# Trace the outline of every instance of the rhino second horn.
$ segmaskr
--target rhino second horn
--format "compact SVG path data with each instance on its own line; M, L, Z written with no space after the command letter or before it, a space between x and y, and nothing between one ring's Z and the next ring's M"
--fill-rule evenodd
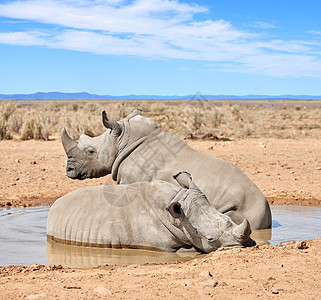
M61 134L61 138L64 149L67 155L74 147L78 146L77 145L77 142L72 139L68 134L65 128L63 128Z
M242 223L238 225L235 226L233 230L233 236L240 242L246 242L249 240L251 232L249 221L246 219L244 219Z

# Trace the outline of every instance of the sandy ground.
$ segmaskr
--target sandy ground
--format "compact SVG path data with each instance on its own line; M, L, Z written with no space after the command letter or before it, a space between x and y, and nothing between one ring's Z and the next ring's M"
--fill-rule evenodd
M182 263L133 265L129 266L106 266L90 269L71 269L58 266L43 266L35 265L28 267L14 266L0 269L0 299L95 299L99 298L132 299L206 299L210 298L223 299L275 299L291 299L296 298L321 299L321 238L310 241L302 242L292 242L279 246L257 246L252 248L217 251L199 259ZM236 164L254 181L273 204L303 205L321 206L321 140L308 138L297 140L262 139L250 139L228 142L204 141L188 141L191 146L200 151L226 159ZM47 142L37 141L0 141L0 205L26 206L37 205L50 205L60 196L83 185L113 184L110 177L83 181L74 181L65 176L65 156L59 138Z

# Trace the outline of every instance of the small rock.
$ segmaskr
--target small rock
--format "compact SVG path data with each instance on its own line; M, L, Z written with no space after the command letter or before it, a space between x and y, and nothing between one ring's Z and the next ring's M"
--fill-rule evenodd
M193 284L193 281L189 279L187 279L181 282L182 287L183 286L188 286Z
M210 280L207 280L203 282L201 282L201 285L205 286L209 286L216 287L218 284L218 282L212 279L208 279Z
M210 272L210 271L205 270L199 273L199 275L203 277L208 277L212 278L213 276Z
M295 243L295 247L298 249L306 249L308 248L305 241L296 241Z
M6 206L12 206L12 203L8 201L7 203L6 201Z
M284 291L282 290L284 289L276 287L272 287L271 290L272 294L279 294L280 291Z
M15 159L16 164L17 163L20 163L22 161L19 159Z
M280 243L280 246L283 246L290 245L294 243L294 240L287 240L289 241L284 241Z
M47 295L46 293L43 293L39 294L34 294L27 296L27 298L28 300L40 298L44 298L48 296Z
M200 291L199 289L199 294L205 295L209 295L211 294L207 291L203 289L201 289Z
M33 265L31 265L27 268L33 271L39 270L42 266L43 268L43 265L31 264Z
M15 180L18 181L21 179L18 177L17 176Z
M52 264L50 265L49 265L45 268L48 270L56 270L63 269L63 266L61 265L56 265Z
M31 161L30 164L37 164L37 162L35 161Z
M106 288L102 285L100 285L95 288L94 289L95 292L101 295L106 296L112 295L112 292Z

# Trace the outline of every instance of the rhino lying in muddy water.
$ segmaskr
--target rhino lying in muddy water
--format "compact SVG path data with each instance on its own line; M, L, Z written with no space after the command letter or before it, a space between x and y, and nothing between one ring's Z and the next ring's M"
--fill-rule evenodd
M172 252L194 248L202 252L210 252L222 247L248 246L254 243L250 238L251 231L249 223L246 219L239 225L235 224L228 216L218 212L208 201L206 197L193 182L189 174L182 172L174 177L181 187L164 181L142 182L130 184L87 187L76 190L58 199L50 209L47 222L47 233L48 239L67 244L75 245L111 248L137 248Z
M62 130L62 142L68 158L66 168L68 177L75 179L84 179L104 176L111 173L113 178L117 183L124 184L145 181L162 180L172 183L177 184L171 175L183 170L192 174L195 182L207 197L210 202L218 211L231 217L233 221L239 224L246 218L250 223L252 230L267 228L271 227L271 212L267 200L258 188L238 167L228 161L204 154L193 149L177 137L158 128L154 121L140 115L140 110L135 110L125 118L117 122L113 120L103 111L103 123L107 129L102 135L92 138L83 134L77 142L70 138L65 129Z

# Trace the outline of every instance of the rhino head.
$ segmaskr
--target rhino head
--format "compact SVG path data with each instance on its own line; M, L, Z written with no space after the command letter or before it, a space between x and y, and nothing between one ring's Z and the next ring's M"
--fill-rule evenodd
M255 245L255 243L250 237L251 231L249 222L245 219L241 224L234 223L230 217L219 212L211 205L205 195L199 189L192 180L190 173L182 172L174 176L176 180L183 188L171 201L167 209L172 217L171 223L180 229L185 237L194 245L201 250L205 252L215 251L219 248L242 247Z
M135 145L135 139L138 140L147 132L143 132L138 134L131 134L131 141L128 141L128 134L126 134L127 127L126 122L128 123L130 119L140 115L141 111L136 109L123 120L117 122L108 116L104 110L102 114L102 121L107 130L102 135L95 137L90 137L84 134L80 136L78 141L73 140L68 134L64 127L61 133L61 138L63 146L68 158L67 162L66 170L68 178L77 179L96 178L104 176L111 173L113 165L123 148L129 144ZM149 131L147 127L145 131Z

